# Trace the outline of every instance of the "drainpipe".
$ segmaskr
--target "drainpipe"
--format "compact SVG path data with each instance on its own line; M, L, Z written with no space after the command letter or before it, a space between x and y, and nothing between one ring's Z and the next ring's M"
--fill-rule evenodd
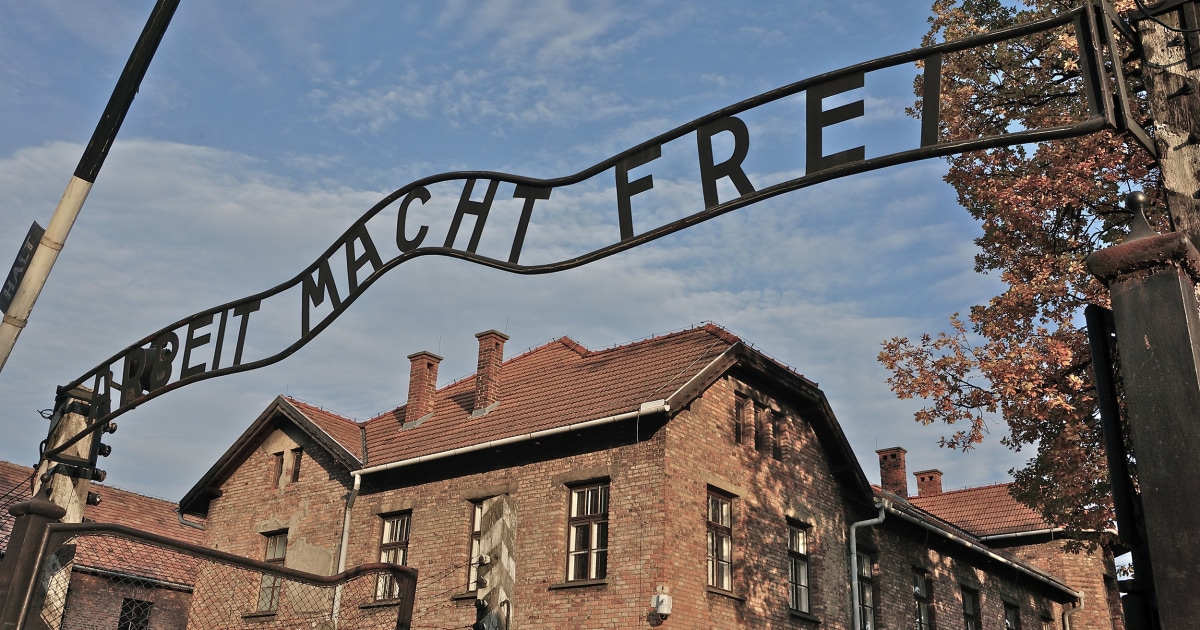
M178 507L175 509L180 524L185 526L204 531L206 530L206 525L201 523L197 523L185 520L181 511Z
M1064 630L1072 630L1071 617L1082 610L1084 606L1084 592L1078 592L1078 604L1069 610L1064 612L1062 616L1063 620L1063 626Z
M889 501L883 500L877 506L879 511L877 517L851 524L849 532L850 544L850 581L852 592L852 605L851 610L854 630L862 630L861 625L859 583L857 560L857 545L856 536L858 527L867 527L877 525L884 521Z
M338 562L336 573L344 572L347 556L347 550L352 510L353 505L361 487L361 471L351 471L354 481L353 486L346 499L340 543ZM339 617L342 589L342 585L338 585L335 589L333 607L331 616L335 621Z

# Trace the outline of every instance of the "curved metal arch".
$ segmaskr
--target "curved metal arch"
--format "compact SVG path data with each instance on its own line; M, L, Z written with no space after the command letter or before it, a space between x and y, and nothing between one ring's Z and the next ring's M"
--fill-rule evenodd
M325 329L382 275L414 257L436 255L460 259L507 272L528 275L552 273L572 269L649 242L757 202L840 177L950 154L1066 138L1123 126L1111 108L1104 79L1095 72L1084 73L1090 117L1071 124L955 141L938 142L936 135L923 134L921 147L868 159L844 158L808 171L805 175L747 192L722 203L709 204L702 210L639 234L623 234L620 241L568 259L542 264L525 265L478 254L448 246L416 247L377 265L368 276L353 281L352 290L315 324L282 350L255 360L202 371L165 382L150 379L150 386L138 386L135 396L122 393L118 407L111 409L112 367L124 361L128 369L131 357L148 364L165 360L169 366L179 352L178 332L220 315L222 336L230 313L246 316L258 309L262 301L301 287L328 266L328 261L361 234L367 223L393 204L426 187L443 182L488 180L492 186L504 183L542 192L577 184L657 150L664 144L701 131L755 108L818 87L853 80L874 71L920 61L925 62L927 73L940 71L941 55L1013 39L1074 23L1083 65L1102 69L1100 53L1092 35L1097 27L1095 13L1088 4L1049 18L967 38L887 56L801 80L742 101L693 120L573 174L557 178L543 179L490 171L467 171L443 173L419 179L393 191L376 203L300 274L270 289L193 314L142 338L59 390L60 403L70 396L92 398L87 429L43 455L52 458L117 416L149 400L191 383L275 364L294 353ZM923 116L927 131L939 117L935 95L929 95ZM139 374L145 378L147 368L143 363ZM240 358L242 338L236 350Z

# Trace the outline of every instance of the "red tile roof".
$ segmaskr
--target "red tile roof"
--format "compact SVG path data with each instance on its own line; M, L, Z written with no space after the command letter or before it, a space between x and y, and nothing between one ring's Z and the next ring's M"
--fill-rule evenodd
M908 497L910 503L981 538L996 535L1043 530L1051 527L1038 514L1009 495L1009 483L991 485L947 491L936 495Z
M360 423L303 401L280 395L179 502L186 514L205 514L212 494L268 429L281 419L292 421L328 448L346 451L340 463L352 471L482 445L501 440L640 411L647 402L666 401L676 412L728 370L739 364L804 391L796 402L813 420L814 428L837 463L835 470L852 478L860 500L870 502L870 488L825 398L815 384L784 365L743 343L736 335L711 323L602 350L592 351L566 336L504 361L499 374L500 403L481 414L474 414L475 375L443 386L434 393L434 413L425 418L409 418L404 404Z
M322 430L362 462L364 458L362 451L363 437L361 424L317 406L290 397L283 397Z
M80 545L76 558L77 566L189 585L198 565L195 559L120 538L108 536L87 536ZM85 519L96 522L122 525L181 541L199 545L204 543L204 531L179 524L173 503L103 484L93 483L91 488L102 497L99 505L85 507ZM7 510L8 505L31 498L29 479L33 471L31 467L0 461L0 498L0 505L4 510L0 522L0 549L7 547L12 521Z
M105 484L91 483L92 490L101 496L101 504L85 507L85 518L95 522L119 524L194 544L203 544L203 531L179 524L174 503L161 499L147 496ZM31 498L29 481L34 468L0 460L0 497L11 491L9 498L0 498L6 506L3 514L7 515L7 505Z
M642 403L668 398L719 356L740 340L714 324L705 325L605 350L590 351L567 337L547 343L502 363L499 405L484 415L472 418L474 375L448 385L436 391L434 416L415 426L402 406L365 421L368 465L372 466L638 410Z

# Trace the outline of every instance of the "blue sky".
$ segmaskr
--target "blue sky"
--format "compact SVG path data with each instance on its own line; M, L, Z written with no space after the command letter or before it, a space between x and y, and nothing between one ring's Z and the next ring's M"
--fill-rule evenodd
M198 311L264 290L295 276L384 195L420 177L456 170L493 170L546 179L571 174L690 120L781 85L920 45L929 2L588 2L185 2L177 12L99 178L0 380L0 459L32 464L47 424L36 413L52 404L54 390L150 332ZM361 419L402 403L407 390L408 354L427 349L444 356L440 385L473 372L477 332L494 328L509 333L508 356L566 334L592 349L607 347L708 321L717 322L822 385L870 479L878 480L874 449L898 445L908 448L909 471L941 468L948 488L997 482L1025 458L999 445L1000 426L983 446L967 456L936 447L939 430L912 421L917 404L892 397L875 357L884 339L940 329L949 314L987 300L999 283L973 272L975 225L942 181L944 163L934 160L844 178L768 200L585 267L547 276L517 276L446 258L418 257L387 274L309 346L273 367L194 384L124 414L104 466L112 484L177 500L279 392ZM7 266L32 220L46 225L153 3L0 0L0 118L0 257ZM916 67L871 77L852 97L864 100L867 116L827 130L829 152L865 143L869 156L914 146L920 124L904 116ZM755 143L745 171L754 182L774 181L803 169L803 100L799 97L745 116ZM599 190L580 186L538 224L541 237L528 251L548 257L593 246L616 219L594 202ZM700 190L669 169L677 163L665 148L653 210L637 216L639 231L700 209Z

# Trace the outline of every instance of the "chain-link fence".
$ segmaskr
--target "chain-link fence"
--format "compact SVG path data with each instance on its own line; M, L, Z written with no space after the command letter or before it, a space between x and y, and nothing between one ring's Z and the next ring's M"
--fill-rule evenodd
M89 524L52 524L22 627L55 630L120 630L345 629L407 629L411 616L416 572L408 568L382 564L364 565L335 576L317 576L159 537L120 526Z
M32 494L32 484L35 473L32 469L20 469L15 466L0 471L0 554L4 553L11 536L15 518L9 513L9 508L16 503L28 500Z

